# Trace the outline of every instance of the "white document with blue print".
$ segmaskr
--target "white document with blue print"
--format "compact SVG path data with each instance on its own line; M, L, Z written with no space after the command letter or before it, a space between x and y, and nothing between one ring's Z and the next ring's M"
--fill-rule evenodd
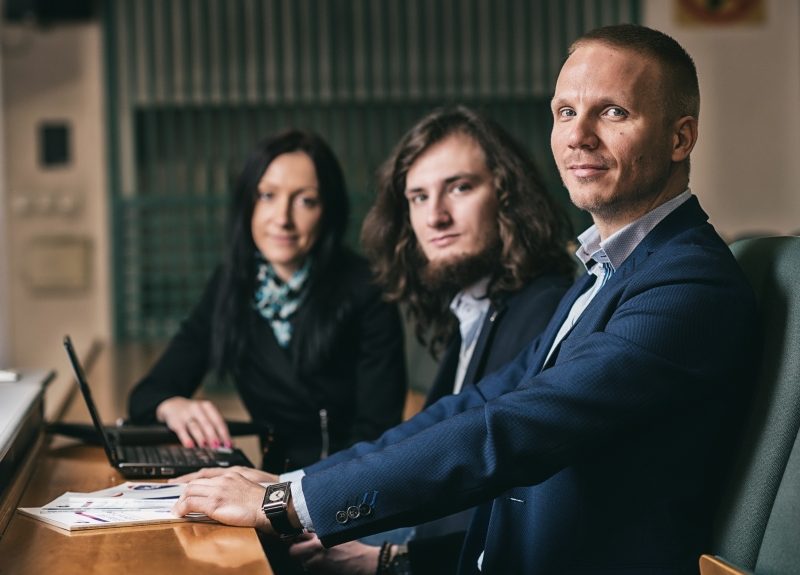
M144 482L126 482L117 486L89 493L67 492L42 507L17 509L23 514L67 531L188 521L212 521L202 514L191 514L185 517L176 516L172 511L172 507L179 497L183 489L183 484L175 484Z

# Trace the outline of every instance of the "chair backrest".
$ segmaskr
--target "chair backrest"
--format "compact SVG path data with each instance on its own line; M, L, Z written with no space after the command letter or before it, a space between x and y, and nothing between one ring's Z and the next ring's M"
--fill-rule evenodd
M755 573L784 574L800 572L800 420L800 237L747 238L731 244L731 249L751 282L759 300L764 346L757 384L745 424L742 447L737 455L719 511L715 519L714 554Z

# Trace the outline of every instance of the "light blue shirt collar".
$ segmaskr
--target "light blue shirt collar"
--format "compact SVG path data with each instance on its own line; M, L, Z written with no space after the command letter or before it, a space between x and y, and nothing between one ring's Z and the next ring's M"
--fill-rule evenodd
M490 278L488 276L459 292L452 300L450 308L459 321L459 327L463 345L470 346L478 334L483 320L489 309L491 303L487 295Z
M691 190L687 188L684 192L659 206L622 228L609 237L601 241L598 229L594 224L581 234L578 238L580 245L575 254L588 271L597 263L609 263L615 272L650 231L667 216L691 197Z

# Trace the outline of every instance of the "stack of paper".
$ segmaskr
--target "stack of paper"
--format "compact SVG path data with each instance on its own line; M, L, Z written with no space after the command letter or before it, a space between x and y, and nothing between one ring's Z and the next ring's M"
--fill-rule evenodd
M180 517L172 513L171 509L183 490L183 484L177 484L142 482L127 482L114 487L89 493L67 492L40 508L18 508L21 513L68 531L100 528L186 521L210 521L204 514L191 514L185 517Z

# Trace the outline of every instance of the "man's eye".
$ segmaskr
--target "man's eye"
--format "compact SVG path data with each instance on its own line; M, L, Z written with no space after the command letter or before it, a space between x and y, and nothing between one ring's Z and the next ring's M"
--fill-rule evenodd
M562 108L557 111L558 116L563 118L574 117L576 114L574 110L570 108Z
M627 112L621 107L612 106L606 109L605 114L610 117L619 118L623 118L628 116Z

